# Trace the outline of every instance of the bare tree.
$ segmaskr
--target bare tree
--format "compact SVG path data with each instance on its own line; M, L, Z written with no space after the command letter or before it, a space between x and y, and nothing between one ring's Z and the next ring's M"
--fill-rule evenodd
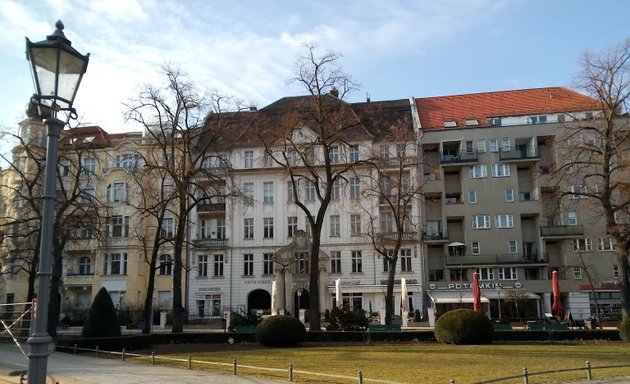
M422 162L416 151L417 146L411 116L409 101L403 100L398 102L378 103L367 103L366 109L360 115L367 126L367 115L381 124L380 129L371 129L372 132L381 132L382 138L374 143L372 157L368 160L370 167L366 174L357 174L357 177L363 179L366 187L362 191L362 197L377 202L379 208L370 207L364 210L364 214L368 219L367 235L376 251L383 258L388 274L385 301L385 324L391 324L395 309L394 288L397 267L401 248L405 243L412 244L418 241L417 214L413 212L418 206L424 183L422 178L417 177L417 171Z
M166 65L161 68L166 81L162 87L147 85L136 98L127 104L126 120L138 123L144 127L147 147L142 159L145 181L151 179L161 185L152 186L153 202L143 208L143 213L152 217L157 229L152 247L152 254L149 258L150 272L154 277L155 269L155 258L159 249L167 243L158 238L162 235L159 222L167 215L174 219L174 232L166 239L173 252L173 332L182 332L185 312L183 299L182 280L187 267L183 264L185 251L188 245L187 236L191 212L199 204L215 202L233 194L229 169L225 154L229 151L229 145L237 133L234 123L229 117L236 119L237 114L222 113L222 106L227 101L217 95L209 96L197 88L179 69ZM147 292L145 311L148 306L152 292ZM208 115L211 100L213 111ZM158 200L166 198L168 205ZM151 189L145 186L145 193Z
M8 233L9 241L7 254L17 271L26 272L28 281L27 302L34 298L34 286L39 263L42 211L42 197L45 165L44 132L40 117L33 116L23 122L20 134L13 137L20 143L13 149L13 158L9 159L3 156L3 160L10 163L9 171L12 176L12 184L8 186L13 204L9 209L5 225L9 227ZM72 131L64 131L60 145L56 184L56 200L53 225L52 264L51 287L48 323L48 334L55 336L61 308L60 291L62 284L62 269L64 252L69 242L82 236L99 237L102 222L99 218L102 205L87 187L92 183L93 175L83 169L83 158L90 156L91 144L77 141Z
M311 330L321 330L319 287L319 261L322 227L331 199L333 189L341 183L354 164L350 162L341 163L341 151L349 147L348 138L357 138L356 134L368 136L348 103L343 101L343 97L357 86L337 65L340 55L331 51L319 56L316 44L308 44L306 48L306 53L297 60L297 75L291 81L302 85L307 92L307 96L282 99L259 111L258 135L265 148L266 155L285 170L293 191L292 201L305 213L311 232L309 271L309 304L310 314L309 325Z
M559 142L568 160L557 168L555 175L566 182L572 183L571 190L560 193L560 198L565 197L589 206L594 220L603 220L607 234L613 239L620 276L622 317L627 318L630 314L630 271L628 259L630 251L630 120L628 115L630 98L630 39L620 45L602 54L585 53L582 60L582 70L577 76L577 88L598 101L599 109L592 117L565 124L565 133Z

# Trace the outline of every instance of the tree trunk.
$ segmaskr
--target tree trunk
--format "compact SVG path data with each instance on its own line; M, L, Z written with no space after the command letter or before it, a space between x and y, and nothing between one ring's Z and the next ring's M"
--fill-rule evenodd
M623 243L619 242L620 247L618 248L617 255L617 262L619 266L619 270L621 287L620 288L622 320L630 317L630 276L629 278L630 269L628 259L628 254L630 251L630 242Z
M50 283L49 309L48 312L48 334L52 337L57 337L57 325L59 321L61 302L60 292L59 292L61 284L62 268L62 256L63 248L59 245L53 245L53 258L52 273Z
M155 277L157 253L158 249L154 247L152 251L151 258L149 266L149 274L148 279L147 290L145 298L143 311L144 325L142 328L142 333L146 334L150 333L152 326L153 298L153 294L155 287Z
M183 245L186 239L186 208L187 208L185 203L180 203L180 213L178 217L177 230L174 241L173 270L173 316L172 333L179 333L183 332L183 327L185 310L182 304L182 274L183 266L182 259Z
M387 257L388 265L388 277L386 293L385 300L385 324L392 324L395 307L395 301L393 291L394 287L397 259L397 254L394 254L391 259Z
M309 281L309 309L310 313L309 322L309 331L321 331L320 307L319 296L319 258L320 242L321 224L318 228L313 228L313 240L311 244L310 268Z

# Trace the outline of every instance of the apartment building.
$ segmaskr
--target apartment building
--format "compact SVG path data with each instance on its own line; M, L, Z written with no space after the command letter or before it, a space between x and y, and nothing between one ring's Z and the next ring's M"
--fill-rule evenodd
M426 228L422 246L426 265L426 291L430 300L429 317L472 301L471 275L478 271L481 282L482 301L492 318L537 318L551 312L551 271L559 271L563 306L575 318L589 318L594 311L595 299L599 298L600 309L612 318L619 318L619 294L614 251L599 212L586 199L570 194L576 186L570 184L571 176L581 184L578 174L566 175L568 170L556 171L570 159L566 141L572 128L586 125L601 109L595 100L565 88L534 89L415 99L420 123L423 164L422 176L426 180L423 221Z

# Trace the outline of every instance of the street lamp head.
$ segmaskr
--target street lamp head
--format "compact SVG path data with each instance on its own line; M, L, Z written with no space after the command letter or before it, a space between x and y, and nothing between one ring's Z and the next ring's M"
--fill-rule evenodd
M71 115L75 115L72 107L78 88L83 76L87 69L90 54L82 55L71 46L71 42L66 38L63 32L64 26L61 21L56 21L56 30L43 41L33 43L26 37L26 55L29 62L36 92L31 100L40 107L49 108L53 117L58 110L69 111Z

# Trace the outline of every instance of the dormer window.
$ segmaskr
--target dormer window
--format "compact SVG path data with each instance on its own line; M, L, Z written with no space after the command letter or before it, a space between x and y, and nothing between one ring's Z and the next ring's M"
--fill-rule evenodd
M466 126L478 126L479 124L478 120L474 118L467 118L465 121Z
M86 143L90 143L94 140L95 136L88 136L84 138L83 142Z
M452 128L457 127L457 124L455 120L451 119L444 121L444 127L447 128Z
M490 117L492 118L488 118L488 125L491 126L500 126L502 125L501 118L499 117Z
M531 124L542 124L547 122L547 116L545 115L538 115L536 116L529 116L528 119L528 123Z

